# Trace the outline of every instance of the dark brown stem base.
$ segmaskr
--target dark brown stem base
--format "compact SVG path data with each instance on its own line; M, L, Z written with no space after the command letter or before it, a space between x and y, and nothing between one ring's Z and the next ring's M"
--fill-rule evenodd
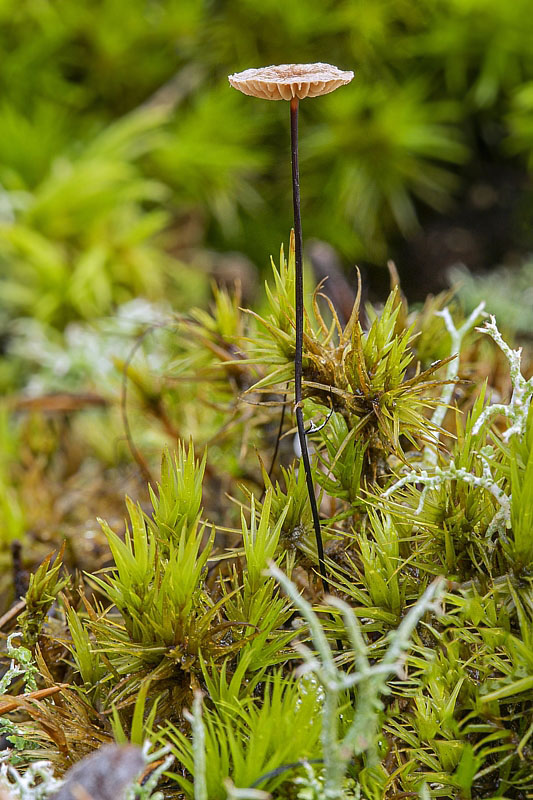
M291 123L291 154L294 222L295 244L295 309L296 313L295 328L296 332L295 353L295 409L299 441L312 515L317 548L319 569L325 593L329 593L330 589L325 564L323 544L318 510L306 438L302 406L303 341L304 310L302 245L302 229L301 225L298 144L298 98L293 98L290 103Z

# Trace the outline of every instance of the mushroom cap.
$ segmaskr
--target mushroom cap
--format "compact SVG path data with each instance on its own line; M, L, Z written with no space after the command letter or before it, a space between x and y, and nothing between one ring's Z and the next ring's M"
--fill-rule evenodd
M350 71L343 71L332 65L323 63L311 64L286 64L246 70L229 76L229 83L235 88L248 95L271 100L290 100L294 98L302 99L308 97L314 97L332 92L340 86L348 83L354 78L354 73Z

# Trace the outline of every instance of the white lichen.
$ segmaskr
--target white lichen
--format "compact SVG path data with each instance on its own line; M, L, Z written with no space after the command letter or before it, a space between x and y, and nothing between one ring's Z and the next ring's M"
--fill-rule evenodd
M52 765L47 761L39 761L31 764L22 775L15 767L5 762L10 755L9 751L0 757L3 761L0 767L0 787L6 791L13 800L46 800L62 786L63 781L54 777Z
M459 358L463 341L465 337L476 323L484 311L485 304L481 302L458 329L455 324L448 308L435 312L437 316L442 317L451 338L451 345L450 354L453 358L447 365L445 378L446 384L443 390L440 402L433 414L431 421L437 428L441 426L453 395L455 372L455 360ZM438 457L438 447L440 436L438 429L434 436L434 443L426 445L423 457L424 462L430 465L436 465Z
M421 514L429 490L441 487L451 480L457 480L490 492L500 505L487 527L486 536L489 541L496 532L505 540L507 530L511 524L511 514L512 496L504 491L499 485L493 473L493 464L495 453L493 446L486 445L477 452L482 465L482 475L477 475L463 468L457 468L453 459L444 468L436 465L437 449L430 446L425 449L423 463L431 467L431 471L413 469L393 483L382 495L382 499L387 499L400 489L409 484L422 484L422 490L415 514ZM509 404L495 403L489 404L481 413L472 428L473 437L479 435L485 425L496 416L504 416L512 423L502 435L502 440L507 441L515 434L525 435L527 419L533 393L533 378L527 380L523 377L521 369L521 349L512 350L504 340L497 326L495 319L492 315L484 327L475 329L480 332L488 334L500 348L508 360L512 385L512 394ZM483 310L483 304L479 305L460 328L456 329L448 309L440 312L452 337L452 347L459 347L466 332ZM446 397L443 392L442 404L435 412L432 421L438 425L443 421L446 406Z
M512 385L512 394L509 404L491 404L485 409L476 422L472 433L477 434L487 422L497 415L504 416L512 423L503 434L503 440L507 441L515 434L523 435L525 432L528 413L533 395L533 377L527 380L523 377L521 369L521 361L522 349L512 350L504 340L497 326L495 319L492 315L483 328L477 328L479 332L488 334L500 348L508 360Z
M389 634L389 645L383 659L377 664L371 663L358 621L351 607L337 598L329 598L328 603L340 611L348 638L354 653L355 671L347 675L343 670L338 668L324 630L310 603L303 598L294 584L278 567L271 563L269 572L276 579L308 625L316 654L303 645L295 645L305 661L306 669L313 672L324 688L325 694L322 709L322 733L321 737L324 765L324 781L322 797L326 800L340 800L343 796L343 787L348 763L354 755L365 753L369 764L375 761L375 735L382 706L380 696L387 691L387 680L394 675L401 675L405 653L410 644L410 638L421 617L429 610L437 611L443 584L442 580L434 581L405 616L398 628ZM338 724L338 706L341 693L357 684L361 685L354 717L344 736L339 737Z

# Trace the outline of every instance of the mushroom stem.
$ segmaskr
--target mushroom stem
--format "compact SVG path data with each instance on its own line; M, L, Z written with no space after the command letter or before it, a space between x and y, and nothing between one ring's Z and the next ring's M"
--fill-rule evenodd
M291 124L291 155L294 221L295 244L295 310L296 314L295 327L296 333L294 366L295 384L295 409L299 441L312 515L317 547L319 567L324 591L329 593L330 589L325 566L324 553L318 510L313 481L305 430L302 406L303 341L304 311L303 286L302 241L298 149L298 114L299 100L295 96L290 102Z

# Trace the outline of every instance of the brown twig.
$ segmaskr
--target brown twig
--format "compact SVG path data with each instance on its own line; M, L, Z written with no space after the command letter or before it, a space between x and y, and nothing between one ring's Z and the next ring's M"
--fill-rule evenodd
M6 695L0 698L0 714L3 714L11 712L24 705L31 700L40 700L50 696L56 694L66 688L70 688L68 684L61 684L54 686L45 688L25 694L17 696L10 696Z
M26 599L22 598L16 602L13 606L0 617L0 629L2 629L5 624L10 621L14 618L25 608L26 604Z

